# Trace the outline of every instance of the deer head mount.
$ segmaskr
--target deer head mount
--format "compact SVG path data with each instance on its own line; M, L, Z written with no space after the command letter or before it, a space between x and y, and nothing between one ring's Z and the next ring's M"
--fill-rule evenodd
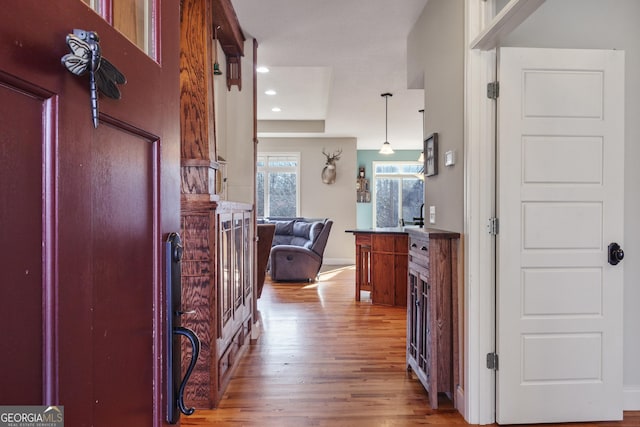
M336 175L336 169L335 162L339 160L342 153L342 148L330 154L326 153L324 147L322 151L326 158L325 166L321 174L323 183L327 184L331 184L335 183Z

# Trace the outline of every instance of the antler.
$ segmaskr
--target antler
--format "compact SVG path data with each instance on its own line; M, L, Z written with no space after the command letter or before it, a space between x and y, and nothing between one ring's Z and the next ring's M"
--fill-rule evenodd
M330 154L326 153L324 147L322 151L322 152L325 156L327 158L327 162L331 162L339 160L342 153L342 149L337 150L337 151L332 154Z

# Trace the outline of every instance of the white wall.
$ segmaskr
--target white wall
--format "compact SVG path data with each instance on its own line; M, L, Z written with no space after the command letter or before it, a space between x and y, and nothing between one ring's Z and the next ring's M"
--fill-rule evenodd
M625 51L626 70L625 127L625 239L622 245L625 252L624 268L625 273L624 286L624 363L625 409L640 410L640 308L640 263L637 258L640 251L640 195L638 191L640 180L640 169L637 165L640 155L640 53L640 0L547 0L537 11L506 39L504 46L531 47L618 49Z
M425 215L428 219L429 206L436 206L436 221L431 227L459 232L463 231L464 209L464 128L463 124L464 88L464 48L463 44L464 24L464 0L429 0L408 36L408 82L411 87L424 87L425 135L438 132L438 175L425 178ZM454 151L456 158L456 165L449 167L444 167L444 155L446 151Z
M300 216L318 218L329 218L334 221L324 256L324 264L346 264L355 262L355 244L353 235L344 231L356 228L356 195L355 188L357 155L355 138L260 138L257 152L300 152ZM322 183L321 174L326 158L322 153L323 147L327 153L342 149L341 159L336 163L337 178L335 183L330 185Z
M242 91L235 85L228 90L226 82L226 62L220 46L218 46L218 60L223 74L214 78L214 99L216 115L216 135L218 154L227 161L227 200L252 204L254 200L255 188L255 181L253 176L254 160L253 125L253 39L247 39L244 45L244 55L241 60L242 80Z

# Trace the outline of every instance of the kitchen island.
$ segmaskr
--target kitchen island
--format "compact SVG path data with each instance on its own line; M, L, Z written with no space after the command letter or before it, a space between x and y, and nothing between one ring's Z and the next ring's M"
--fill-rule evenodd
M381 228L346 230L346 232L354 234L356 249L356 275L355 296L356 302L361 300L361 291L369 291L372 304L396 306L406 306L407 301L408 249L408 229L418 227L391 227L389 228Z

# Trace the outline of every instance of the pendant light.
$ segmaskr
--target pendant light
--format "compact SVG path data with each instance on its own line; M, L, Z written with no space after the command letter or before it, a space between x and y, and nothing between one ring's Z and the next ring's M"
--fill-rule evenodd
M385 98L385 141L382 146L379 152L381 154L387 155L395 153L391 146L388 140L388 97L393 95L390 93L384 93L380 95Z
M213 74L216 75L221 75L222 73L217 58L217 47L218 43L217 34L217 30L220 29L220 26L214 25L214 55Z

